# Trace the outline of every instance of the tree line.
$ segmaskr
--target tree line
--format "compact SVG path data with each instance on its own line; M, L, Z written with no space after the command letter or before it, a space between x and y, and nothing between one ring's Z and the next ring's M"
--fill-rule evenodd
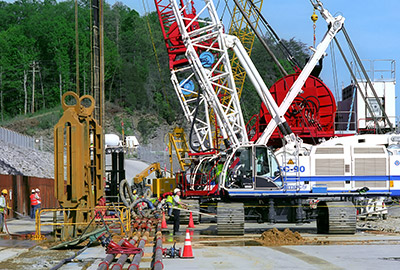
M18 0L12 3L0 1L0 90L1 120L55 107L60 104L62 93L76 90L75 6L75 0L70 0L59 2L55 0ZM142 15L119 2L111 6L105 2L104 9L104 48L105 70L105 92L106 100L117 104L129 111L151 111L170 123L182 118L179 104L169 79L168 57L156 12ZM78 5L78 24L79 74L80 94L91 94L91 27L90 0L79 0ZM252 57L257 67L269 86L270 86L281 76L260 44L256 40ZM251 94L252 86L246 82L246 95L242 96L243 110L247 116L259 112L254 102L260 102ZM294 54L304 59L305 55L304 45L293 39L285 42L294 50ZM278 58L285 62L284 57L277 51ZM277 46L266 38L273 48Z

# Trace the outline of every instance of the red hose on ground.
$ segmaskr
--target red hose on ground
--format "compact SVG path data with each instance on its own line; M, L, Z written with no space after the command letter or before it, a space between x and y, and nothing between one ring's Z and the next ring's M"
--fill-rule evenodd
M5 211L7 210L4 210L4 224L7 232L11 237L10 231L9 233L8 227L6 222L7 216Z
M22 236L26 238L29 238L27 237L32 235L30 234L11 234L9 231L8 226L6 221L7 217L6 213L4 211L4 223L6 230L8 234L8 235L13 236L17 236L21 237Z

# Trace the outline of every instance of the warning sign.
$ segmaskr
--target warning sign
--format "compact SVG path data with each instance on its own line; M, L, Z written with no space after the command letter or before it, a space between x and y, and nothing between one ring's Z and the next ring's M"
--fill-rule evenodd
M294 164L293 160L291 158L287 163L287 164L292 165Z

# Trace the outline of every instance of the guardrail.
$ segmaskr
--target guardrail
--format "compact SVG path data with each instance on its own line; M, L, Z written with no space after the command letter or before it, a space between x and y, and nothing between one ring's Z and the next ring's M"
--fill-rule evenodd
M119 224L121 232L120 231L121 235L126 235L126 233L130 231L131 218L130 211L127 207L123 206L98 206L92 209L88 208L76 209L69 208L65 208L39 209L36 211L35 226L35 235L31 238L34 240L42 240L47 239L41 232L43 226L63 226L63 227L80 225L84 226L88 226L90 222L71 223L67 223L63 221L55 221L55 219L57 212L62 212L63 216L72 212L83 212L90 213L90 215L94 220L94 225L101 224L105 223L106 225L115 224ZM53 214L53 222L47 222L42 220L42 215L49 212ZM117 211L113 216L107 215L107 211L114 211Z

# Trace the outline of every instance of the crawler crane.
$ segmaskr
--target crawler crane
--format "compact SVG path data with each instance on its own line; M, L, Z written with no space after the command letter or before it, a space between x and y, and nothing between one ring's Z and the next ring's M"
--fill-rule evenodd
M204 7L198 13L190 0L186 5L180 0L155 0L170 59L171 80L186 117L192 126L192 137L196 139L196 144L191 144L192 150L204 153L189 180L185 177L180 178L184 196L201 199L210 198L218 201L217 212L218 233L223 234L244 234L244 218L253 218L260 222L306 222L316 218L319 233L354 233L356 229L356 203L362 198L400 195L400 159L396 149L400 148L400 135L365 135L330 140L317 146L306 145L294 135L284 116L312 71L337 33L342 29L345 19L341 16L333 17L319 0L311 0L312 5L327 22L328 29L323 39L313 51L312 55L283 100L279 107L238 39L225 33L212 1L204 0ZM271 121L256 142L250 142L245 126L229 61L228 50L233 50L269 112ZM266 144L277 126L283 135L287 144L274 153ZM223 147L217 149L213 146L211 134L213 128L217 128L225 143ZM211 110L215 115L217 127L211 126L208 117ZM228 104L221 103L222 91L230 95Z

